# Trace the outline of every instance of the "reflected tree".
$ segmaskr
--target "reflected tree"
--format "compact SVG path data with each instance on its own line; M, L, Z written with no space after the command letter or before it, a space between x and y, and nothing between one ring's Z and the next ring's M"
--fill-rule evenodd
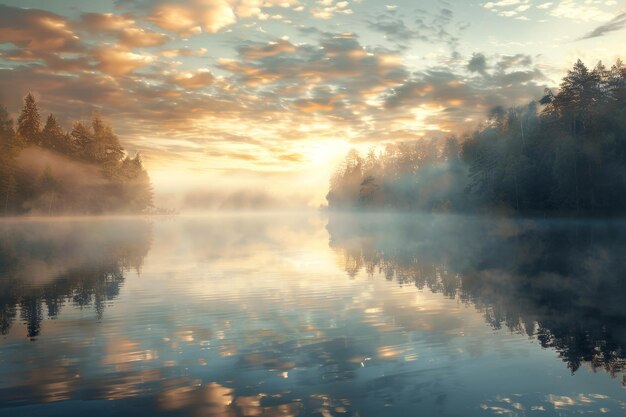
M626 303L626 266L622 260L626 249L626 225L609 221L490 220L482 218L442 216L370 216L331 215L327 228L330 234L330 245L338 254L347 274L354 279L360 272L371 276L378 275L403 285L414 285L421 290L429 290L474 306L483 313L487 323L495 329L505 328L537 339L543 347L555 349L573 373L583 365L595 369L602 369L614 376L624 373L626 360L626 312L623 307Z
M64 305L69 304L78 308L94 308L98 320L102 319L106 304L117 297L124 282L126 273L131 270L140 271L145 257L150 248L152 228L148 222L127 220L99 222L21 223L5 223L0 230L0 333L7 334L18 315L26 325L28 338L35 338L40 334L43 319L57 317Z

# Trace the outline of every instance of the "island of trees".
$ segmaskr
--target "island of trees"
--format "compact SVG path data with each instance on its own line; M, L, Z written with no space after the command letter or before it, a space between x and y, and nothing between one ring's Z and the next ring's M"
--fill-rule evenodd
M138 154L133 157L128 155L110 126L104 123L99 114L94 114L90 123L76 122L69 133L64 130L52 114L42 123L39 109L33 95L29 93L24 99L24 104L15 126L6 109L0 105L0 214L5 215L37 214L41 215L123 213L140 213L152 208L152 189L149 177Z
M600 63L590 71L580 59L563 79L557 93L547 90L544 97L525 106L508 108L497 106L489 112L487 122L474 132L441 140L421 140L390 145L382 152L371 151L365 158L352 150L332 178L327 198L330 209L450 210L489 209L521 213L626 214L626 66L619 60L609 69Z

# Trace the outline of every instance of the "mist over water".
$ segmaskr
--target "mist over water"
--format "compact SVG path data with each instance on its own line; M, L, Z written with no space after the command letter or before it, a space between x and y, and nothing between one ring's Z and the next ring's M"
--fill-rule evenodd
M625 322L622 254L626 248L626 224L620 221L518 220L444 215L236 214L185 217L3 221L0 225L0 330L0 416L96 415L265 416L401 416L421 414L458 416L519 415L576 415L582 412L622 416L626 399L623 386Z

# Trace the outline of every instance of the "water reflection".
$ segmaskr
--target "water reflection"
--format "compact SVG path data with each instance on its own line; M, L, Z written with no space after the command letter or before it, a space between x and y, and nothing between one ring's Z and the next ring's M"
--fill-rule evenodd
M535 337L543 348L554 348L573 373L584 364L595 370L602 369L614 376L623 376L626 363L626 279L626 225L617 221L529 220L494 219L446 216L349 216L333 215L329 220L330 246L341 255L340 263L351 278L363 270L370 276L380 273L387 279L429 290L474 305L495 330L504 326L514 332Z
M8 333L19 312L19 318L26 323L27 337L32 338L39 336L44 318L55 319L58 315L63 305L68 303L80 308L93 307L97 319L101 319L107 302L117 297L124 280L125 271L132 270L139 271L150 248L151 228L147 222L127 221L61 221L55 222L33 221L0 222L0 335Z
M622 346L619 334L621 293L598 307L598 296L619 292L619 279L605 281L605 275L620 272L618 233L614 227L555 225L551 232L540 222L506 222L438 216L399 219L281 215L218 215L142 221L130 220L3 224L1 285L4 311L14 311L0 345L0 416L301 416L346 416L403 417L409 415L476 416L499 414L559 416L583 412L622 415L626 407L624 390L604 373L581 367L573 377L553 353L574 341L580 358L587 343ZM572 244L547 261L543 252L567 245ZM26 316L27 300L34 300L36 314ZM586 295L579 292L585 274L595 277L585 284ZM540 349L536 340L545 333L547 349ZM559 243L551 242L553 234L563 234ZM618 353L610 361L616 374ZM591 324L601 327L599 334L588 329ZM601 346L594 355L607 357Z

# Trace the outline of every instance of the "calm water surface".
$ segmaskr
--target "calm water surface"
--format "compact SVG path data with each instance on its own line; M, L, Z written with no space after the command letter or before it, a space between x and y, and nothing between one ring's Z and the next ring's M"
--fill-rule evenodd
M626 415L625 365L626 327L626 224L616 221L499 220L441 215L267 215L223 215L153 219L22 221L0 222L0 416L480 416L503 415L513 416Z

